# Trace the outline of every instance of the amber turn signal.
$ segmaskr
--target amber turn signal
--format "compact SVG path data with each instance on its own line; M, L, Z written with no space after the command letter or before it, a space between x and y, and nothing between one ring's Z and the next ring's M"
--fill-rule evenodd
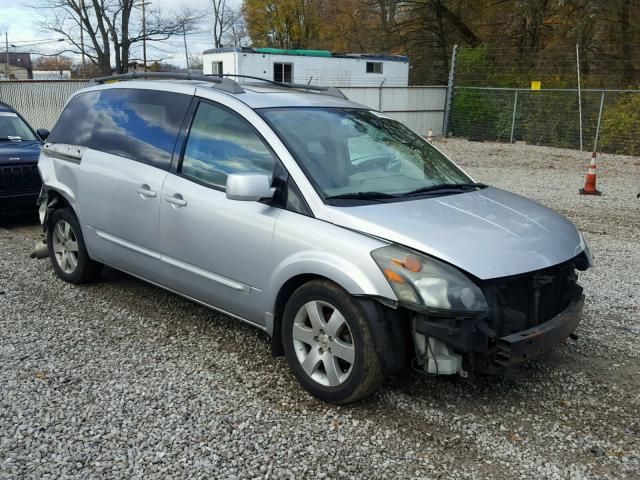
M396 272L386 267L383 271L386 277L389 281L402 284L406 283L405 279L399 274Z

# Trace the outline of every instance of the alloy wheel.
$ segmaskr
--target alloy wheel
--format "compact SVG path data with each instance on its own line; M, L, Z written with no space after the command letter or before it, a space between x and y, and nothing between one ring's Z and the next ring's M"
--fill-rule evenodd
M52 240L55 259L60 269L67 274L71 274L76 270L78 262L78 241L75 232L69 223L65 220L61 220L56 223L53 231Z
M315 381L324 386L335 387L345 382L351 373L355 359L355 348L352 333L347 322L341 312L327 302L319 301L310 301L303 305L295 316L292 335L294 347L297 358L306 374Z

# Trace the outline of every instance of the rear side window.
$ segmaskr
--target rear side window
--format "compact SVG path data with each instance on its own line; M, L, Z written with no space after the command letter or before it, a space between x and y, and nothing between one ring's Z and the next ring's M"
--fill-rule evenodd
M79 94L73 97L69 102L60 116L46 142L70 144L88 147L90 142L93 129L95 122L95 113L94 109L100 95L100 91L92 91Z
M100 96L94 107L95 123L90 145L93 149L125 157L165 169L169 166L178 133L192 96L162 91L118 88L100 91Z
M221 189L225 189L227 176L232 173L263 173L272 176L276 162L274 156L250 125L236 114L227 110L205 102L201 102L198 108L192 124L184 153L180 174L207 185Z

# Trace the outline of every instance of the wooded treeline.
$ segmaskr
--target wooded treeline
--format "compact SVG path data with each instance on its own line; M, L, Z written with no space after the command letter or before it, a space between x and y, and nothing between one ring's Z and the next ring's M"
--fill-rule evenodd
M446 84L452 46L459 43L461 50L458 77L458 84L479 85L524 86L530 79L542 79L546 86L575 87L576 69L575 44L580 46L580 67L587 87L638 87L640 80L640 0L328 0L243 0L242 13L254 46L288 48L324 49L340 52L378 52L408 55L412 61L411 82L415 84Z

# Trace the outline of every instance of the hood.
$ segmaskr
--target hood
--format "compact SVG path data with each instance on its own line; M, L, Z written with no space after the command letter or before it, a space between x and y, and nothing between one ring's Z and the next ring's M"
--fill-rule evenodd
M0 164L17 163L28 163L30 162L37 163L42 144L38 141L24 141L18 142L4 141L0 141Z
M481 279L490 279L524 273L552 266L570 259L579 254L584 248L582 237L572 223L564 217L548 208L525 198L496 188L490 188L459 194L413 200L351 207L327 207L332 220L335 224L398 243L443 260Z

